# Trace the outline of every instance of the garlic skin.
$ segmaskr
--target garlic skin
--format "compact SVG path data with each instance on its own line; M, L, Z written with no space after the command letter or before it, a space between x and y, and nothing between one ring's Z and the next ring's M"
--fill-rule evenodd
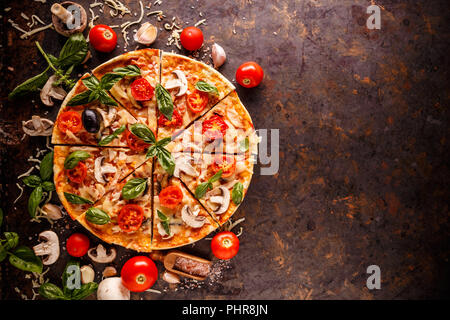
M226 54L224 50L221 46L216 43L215 42L212 46L212 51L211 55L213 62L214 68L218 68L224 64L226 60Z
M148 22L144 22L138 30L134 36L134 40L139 43L145 45L151 45L156 39L158 31L157 28L150 23Z

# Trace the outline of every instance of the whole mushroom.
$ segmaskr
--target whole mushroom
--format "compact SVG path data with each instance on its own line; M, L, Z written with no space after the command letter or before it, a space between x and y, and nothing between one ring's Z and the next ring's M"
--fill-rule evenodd
M44 265L50 265L56 262L59 257L60 252L59 241L58 237L55 232L51 231L50 229L39 234L39 240L44 241L33 247L34 253L38 256L45 256L42 260Z
M104 248L102 244L97 245L99 246L89 249L87 255L88 253L89 258L95 262L100 263L109 263L113 261L116 257L116 250L113 248L110 249L110 253L108 254L106 249Z
M109 277L111 278L106 278L100 282L97 291L97 300L130 300L130 292L122 283L122 279L119 277Z
M50 120L45 118L41 118L40 116L34 115L31 120L26 121L22 121L22 128L25 133L31 136L50 136L52 133L54 123Z
M193 228L198 228L202 227L205 223L206 221L206 217L204 216L199 216L198 214L200 211L200 209L197 205L193 211L189 206L190 205L185 205L182 209L182 220L189 226Z
M67 92L61 87L57 86L53 86L53 83L59 78L55 75L52 75L47 81L40 93L40 98L44 105L48 106L52 106L55 104L53 103L52 98L59 100L63 100L67 94Z
M73 34L84 31L87 25L87 15L85 9L80 5L74 2L69 1L65 1L60 4L56 3L52 5L51 9L52 15L52 22L57 32L62 35L68 37ZM73 5L80 14L80 20L78 24L71 12L65 9Z

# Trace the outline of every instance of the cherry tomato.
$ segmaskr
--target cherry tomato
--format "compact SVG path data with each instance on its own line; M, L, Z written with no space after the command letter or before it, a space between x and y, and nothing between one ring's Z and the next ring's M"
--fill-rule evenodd
M176 128L181 126L183 122L182 118L178 111L177 110L173 110L172 120L168 120L163 114L161 114L158 120L158 124L163 127L172 127Z
M125 130L123 138L122 136L122 140L125 139L129 148L133 150L133 151L140 152L144 151L150 145L145 142L137 137L128 130Z
M213 115L202 123L202 132L207 138L209 140L223 139L228 128L228 126L221 117L217 115Z
M146 79L142 78L137 78L139 79L134 80L132 84L131 85L131 92L136 101L144 101L151 100L154 95L154 89L151 85Z
M239 67L236 72L236 81L242 86L247 88L251 88L256 86L260 84L263 78L264 74L263 70L260 65L255 62L246 62Z
M129 290L133 292L141 292L146 290L153 286L156 281L158 277L158 271L156 266L154 262L149 258L145 256L135 256L127 261L122 268L121 273L121 277L123 285Z
M59 117L57 123L58 121L57 127L58 125L59 130L65 133L68 130L72 132L72 133L76 133L80 131L82 128L82 119L80 114L74 111L67 111L62 113Z
M118 222L119 226L122 230L126 232L130 232L137 231L140 227L143 221L144 215L144 211L142 207L138 205L134 204L128 204L123 206L119 213L118 218Z
M227 231L223 231L214 236L211 242L211 248L214 255L219 259L225 260L233 258L238 252L239 248L239 240L237 236L233 232Z
M209 95L208 93L197 90L196 91L192 93L187 96L187 103L192 112L197 113L203 111L207 104L209 99Z
M223 170L221 178L227 178L231 176L235 171L236 167L236 160L234 156L229 156L225 155L221 156L220 155L216 155L214 162L212 165L212 168L215 173L222 169Z
M113 29L106 25L100 24L95 26L90 30L89 35L89 40L95 50L102 52L109 52L113 51L117 44L117 36Z
M186 50L193 51L199 49L202 45L204 40L202 31L198 28L193 26L191 26L184 29L183 30L180 35L180 39L181 43Z
M81 257L85 255L89 249L90 245L90 241L88 237L86 235L79 233L73 233L67 240L66 247L68 254L74 257Z
M68 170L66 170L67 175L70 181L74 183L78 183L78 184L83 182L87 175L87 169L86 165L82 162L80 161L75 168Z
M162 206L173 209L177 207L181 202L183 198L183 194L181 189L177 186L169 186L165 188L159 193L159 199Z

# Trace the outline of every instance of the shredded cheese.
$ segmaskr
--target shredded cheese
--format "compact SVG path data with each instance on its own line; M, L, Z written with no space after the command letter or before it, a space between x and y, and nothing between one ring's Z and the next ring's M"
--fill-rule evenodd
M130 14L131 16L131 12L128 7L127 7L122 3L118 0L104 0L105 4L111 8L110 13L111 17L115 17L119 15L122 17L126 14Z
M199 21L194 25L196 27L200 25L205 24L206 20L207 19L203 19Z
M16 186L20 189L20 193L18 197L14 200L13 204L14 204L20 199L23 194L23 187L21 187L19 183L16 183Z
M54 25L51 23L43 27L32 29L34 30L27 31L23 30L19 25L12 20L10 19L8 19L8 21L12 26L14 28L22 33L23 34L19 37L22 39L25 39L34 34L42 31L52 27Z
M25 20L29 20L30 19L26 14L22 12L21 15Z
M142 21L144 14L144 10L143 6L142 1L139 1L140 6L141 10L141 14L138 20L134 21L131 22L131 21L126 22L121 25L121 29L125 43L125 48L129 45L128 40L128 31L127 33L126 29L133 25L138 24Z

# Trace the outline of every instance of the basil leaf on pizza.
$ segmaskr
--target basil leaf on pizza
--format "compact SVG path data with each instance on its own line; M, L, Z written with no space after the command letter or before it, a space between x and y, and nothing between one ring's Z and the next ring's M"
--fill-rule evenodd
M97 78L93 76L90 76L83 79L82 78L82 82L89 90L94 91L98 89L100 83Z
M223 169L220 169L216 174L211 177L208 181L198 185L195 191L195 197L198 199L200 199L204 197L207 191L212 189L213 187L213 183L217 181L221 178L223 171Z
M204 81L200 80L195 84L195 88L200 91L214 94L218 96L219 94L219 93L218 89L214 86Z
M157 146L157 151L158 149L157 156L156 154L159 163L163 168L169 175L173 175L173 174L175 167L175 161L173 157L170 152L166 149L162 147Z
M169 217L168 217L163 213L159 210L157 209L158 218L161 220L161 225L163 226L164 230L168 236L169 234L170 236L170 221Z
M243 185L241 182L237 182L233 187L232 192L232 201L237 205L238 205L242 202L243 196Z
M110 218L108 214L104 211L100 209L95 207L90 207L86 212L86 219L91 223L98 225L104 225L110 222Z
M115 84L123 78L123 75L116 73L106 73L101 79L100 84L101 88L106 90L110 90Z
M126 130L126 125L122 125L121 127L115 130L112 134L107 136L100 140L101 141L97 144L100 146L104 146L107 145L113 141L114 139L118 138L118 136Z
M129 65L125 67L121 67L113 69L113 72L123 76L131 76L129 77L139 76L141 75L141 71L138 66L133 65Z
M223 173L223 169L220 169L217 173L212 176L208 181L211 183L213 183L219 180L221 177Z
M134 199L140 196L145 190L147 186L147 179L139 178L134 178L132 179L131 179L126 183L122 189L122 195L123 199L128 200Z
M170 94L162 85L158 84L157 84L155 88L156 94L156 98L159 111L171 122L172 118L174 107L171 95Z
M130 130L132 134L133 134L144 141L148 143L154 144L156 141L156 139L153 132L146 125L138 123L137 123L130 126Z
M75 168L81 160L82 162L92 156L88 153L88 152L80 150L78 150L73 152L65 159L64 164L64 168L69 170Z
M90 200L74 194L66 192L64 192L64 195L68 202L75 204L92 204L94 203Z

